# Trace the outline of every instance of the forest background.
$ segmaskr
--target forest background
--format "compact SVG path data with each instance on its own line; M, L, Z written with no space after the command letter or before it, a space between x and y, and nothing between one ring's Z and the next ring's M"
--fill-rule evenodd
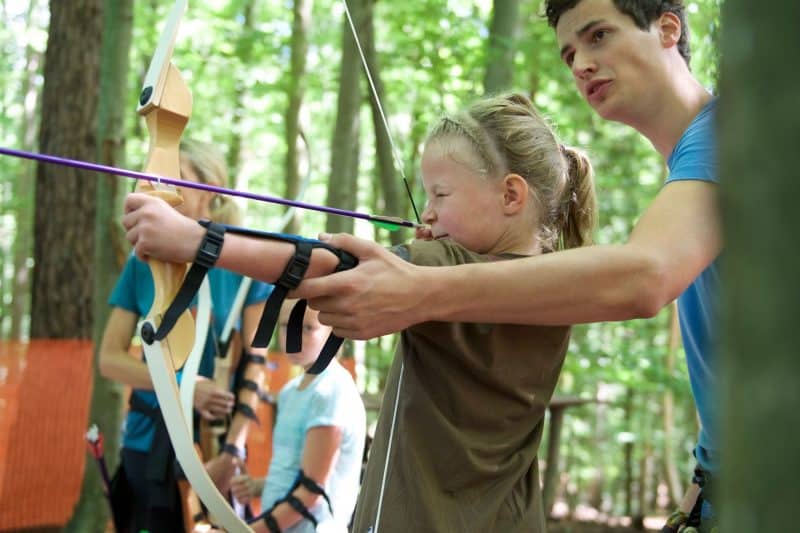
M550 119L564 142L587 150L595 166L601 213L598 243L622 242L663 182L667 169L651 145L629 128L601 121L581 100L559 56L553 33L542 17L541 0L418 0L411 2L348 0L396 145L396 155L379 118L340 0L208 0L190 4L172 56L194 94L194 109L185 136L214 143L225 153L231 176L229 187L377 214L415 218L401 180L406 176L417 206L425 205L416 170L425 132L434 119L485 94L512 89L527 93ZM544 437L540 458L557 465L545 481L547 505L557 516L641 516L667 513L680 497L694 465L690 454L698 427L672 306L651 320L576 326L556 396L570 407L551 416L560 439ZM144 160L148 134L134 109L145 73L171 1L96 0L9 2L0 0L0 87L0 142L2 146L63 155L138 169ZM105 324L107 296L128 250L119 225L121 199L131 187L129 180L69 171L5 157L0 158L0 332L3 339L95 337ZM692 40L692 69L703 84L716 93L719 68L720 0L686 1ZM293 213L288 230L312 237L320 231L348 231L389 245L412 237L409 233L389 232L360 221L300 211ZM396 339L390 336L348 347L358 362L359 386L369 402L380 396ZM114 444L122 399L117 387L96 375L92 412ZM279 206L248 202L245 226L278 230L285 215Z

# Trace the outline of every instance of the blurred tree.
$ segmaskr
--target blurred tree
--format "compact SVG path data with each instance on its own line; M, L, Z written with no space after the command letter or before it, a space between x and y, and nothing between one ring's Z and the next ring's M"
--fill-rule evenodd
M34 235L34 272L32 285L31 338L92 338L92 298L94 286L94 232L86 226L86 220L94 220L97 177L87 172L59 166L39 164L37 170ZM51 19L44 69L44 81L39 146L41 152L84 160L92 160L97 152L96 128L102 31L102 0L76 0L72 3L53 0L50 5Z
M745 0L730 0L725 4L719 128L725 250L723 313L724 344L721 356L725 373L721 393L724 409L722 442L726 443L721 481L722 513L721 531L789 531L795 528L800 490L796 477L800 469L800 431L797 426L800 389L796 384L800 369L795 331L797 303L800 298L800 257L795 246L800 219L797 204L800 192L795 159L799 114L796 104L800 73L788 65L800 52L795 26L800 17L800 4L788 0L756 5Z

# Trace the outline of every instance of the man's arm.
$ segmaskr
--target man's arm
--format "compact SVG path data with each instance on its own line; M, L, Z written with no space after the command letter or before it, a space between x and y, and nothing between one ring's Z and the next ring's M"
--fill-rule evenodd
M360 263L355 269L321 278L305 280L297 296L310 298L310 306L321 310L320 321L334 326L334 333L351 338L369 338L400 330L416 323L431 320L555 325L649 317L675 298L717 257L722 248L718 218L716 184L698 181L682 181L666 184L639 222L625 245L592 246L523 259L446 267L419 267L404 262L376 245L345 235L335 235L329 242L358 256Z

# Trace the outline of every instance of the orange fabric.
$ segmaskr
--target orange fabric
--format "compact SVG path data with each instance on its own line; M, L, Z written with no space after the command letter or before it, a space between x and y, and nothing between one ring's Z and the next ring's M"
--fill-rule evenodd
M339 360L340 364L349 372L355 381L356 379L356 359L353 357L341 357Z
M8 372L6 380L0 382L0 503L0 531L32 528L64 526L70 518L79 497L87 455L85 438L92 388L92 363L93 347L90 341L58 339L38 339L28 343L0 342L0 366Z

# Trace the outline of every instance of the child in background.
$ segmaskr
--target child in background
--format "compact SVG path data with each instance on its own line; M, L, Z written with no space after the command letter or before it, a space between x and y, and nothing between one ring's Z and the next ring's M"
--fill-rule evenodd
M316 531L314 524L286 502L279 503L293 487L300 471L324 489L325 497L301 485L292 491L314 517L321 531L346 531L352 515L358 493L366 426L366 417L363 403L350 373L334 358L322 373L309 381L303 372L288 382L280 392L277 401L277 417L273 433L273 455L266 478L254 479L246 475L235 477L232 486L234 497L245 505L251 498L260 496L263 510L269 509L280 530L295 533ZM319 323L317 311L308 309L303 320L301 353L286 353L292 363L306 370L312 365L330 333L330 328ZM286 351L286 335L289 316L295 300L286 300L282 305L279 320L279 338L281 350Z
M121 498L130 505L131 531L147 530L151 533L173 533L185 530L183 523L190 511L182 508L174 466L174 452L159 411L159 406L145 361L130 356L128 352L140 318L147 315L154 298L153 280L149 266L131 254L108 301L112 307L99 351L100 370L105 377L132 387L129 409L126 416L123 434L120 467L115 477L131 487L132 498ZM213 381L216 344L242 281L242 275L217 268L208 271L212 303L212 320L197 376L193 400L196 414L208 421L232 417L225 443L243 452L251 419L235 409L237 396L226 387L221 387ZM192 140L181 142L180 157L181 176L183 180L221 186L225 184L228 176L223 155L212 145ZM177 207L182 214L193 219L209 218L222 223L237 223L241 216L236 205L228 198L210 192L181 188L183 203ZM252 338L272 287L254 279L247 293L238 323L246 341ZM208 460L205 467L224 494L235 472L237 456L224 452ZM250 349L251 354L264 358L266 350ZM245 396L256 392L244 391Z

